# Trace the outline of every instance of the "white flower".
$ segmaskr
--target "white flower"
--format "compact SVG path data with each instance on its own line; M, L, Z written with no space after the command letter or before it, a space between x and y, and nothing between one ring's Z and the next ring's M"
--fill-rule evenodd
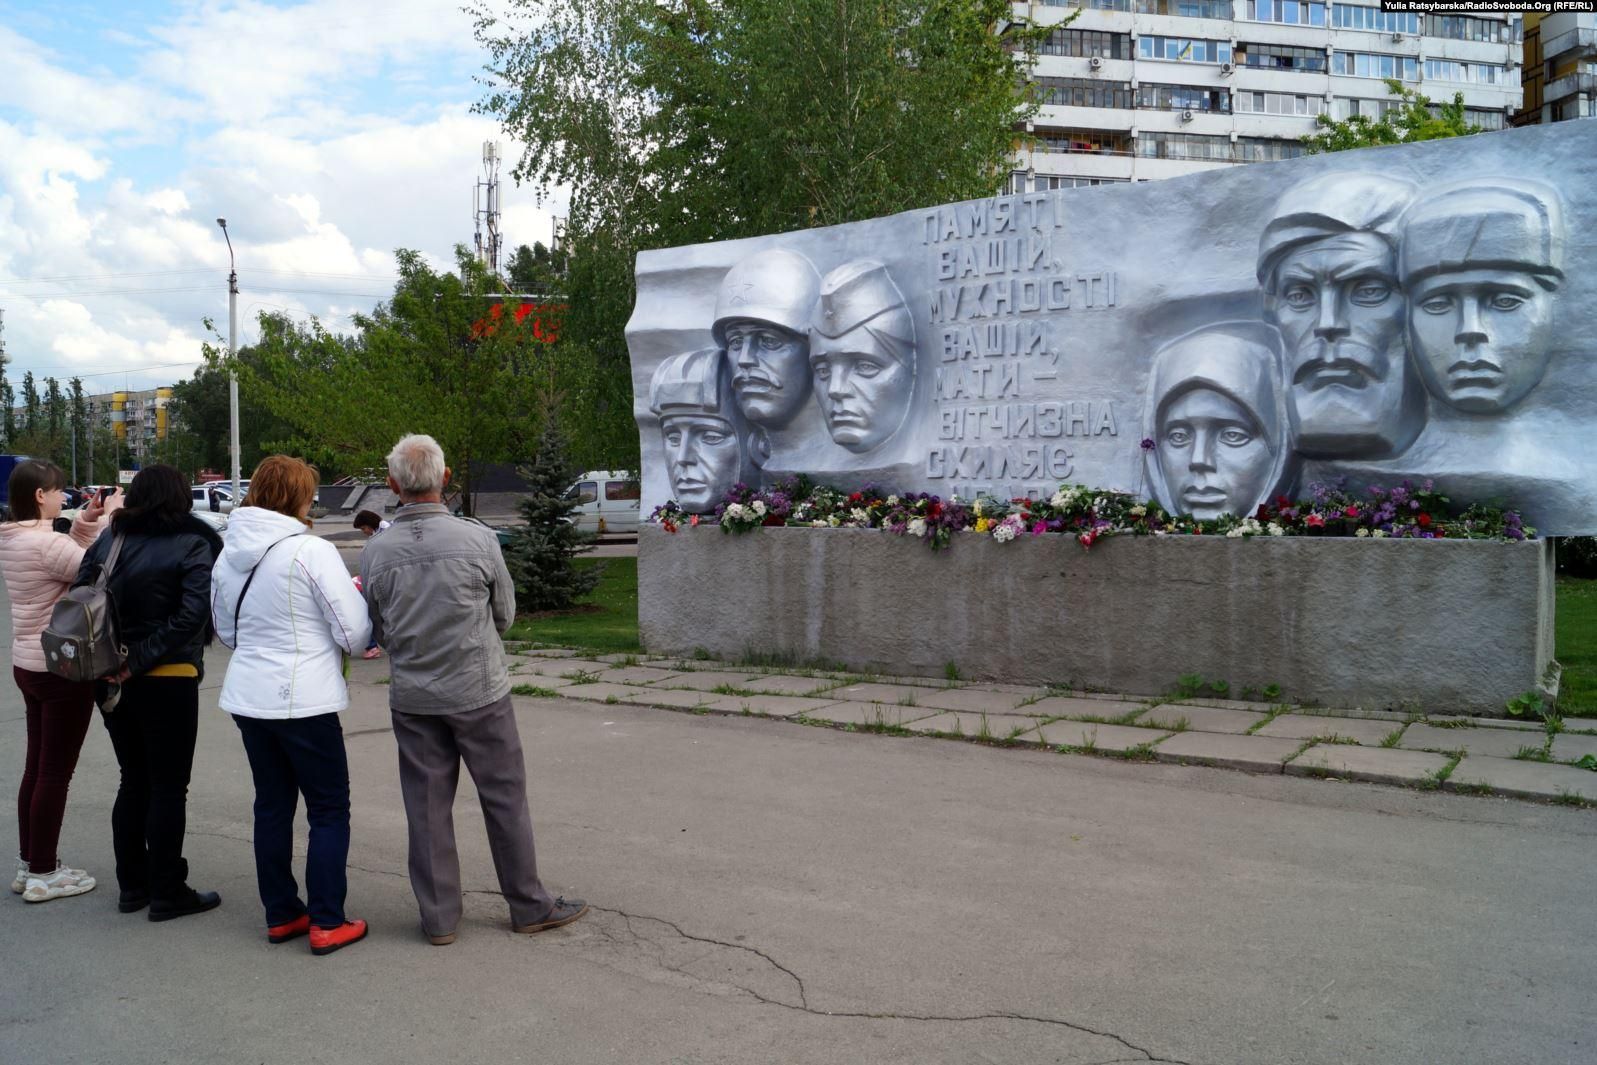
M1001 543L1010 541L1014 539L1016 534L1015 527L1006 521L994 527L992 531L992 537L994 541Z
M979 497L973 505L972 510L976 517L981 517L983 514L983 502Z
M755 515L763 517L766 513L766 504L760 500L755 500L752 504L752 508Z
M1058 491L1048 500L1051 507L1058 508L1062 508L1067 504L1067 499L1062 491Z
M724 517L734 520L741 520L745 515L745 508L742 504L732 503L727 506Z
M830 515L827 520L827 524L831 527L837 527L841 524L839 518L835 515Z
M1245 534L1242 526L1237 526L1228 530L1225 534L1227 538L1242 538Z
M1106 505L1106 501L1104 497L1100 496L1095 498L1092 505L1094 509L1101 509Z
M1267 526L1269 535L1276 537L1285 536L1285 529L1277 523L1272 522Z
M924 537L927 532L927 527L924 519L917 517L910 520L907 526L907 532L911 535L918 537Z
M1375 538L1384 538L1389 535L1387 531L1383 529L1377 528L1372 531L1371 535Z
M869 515L867 511L861 508L853 508L850 513L851 520L864 526L869 523Z
M895 506L899 504L900 500L898 496L894 495L890 495L887 499L886 502L888 506Z
M810 522L811 527L818 528L824 528L828 526L828 524L825 520L817 519Z
M1370 530L1365 527L1361 527L1356 530L1355 536L1360 537L1368 537L1370 534Z
M1132 507L1129 511L1130 516L1138 518L1146 516L1147 508L1143 505L1139 505Z

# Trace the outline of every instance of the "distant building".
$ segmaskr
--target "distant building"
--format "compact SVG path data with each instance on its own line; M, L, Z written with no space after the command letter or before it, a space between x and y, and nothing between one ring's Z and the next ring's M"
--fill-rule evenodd
M168 430L167 408L173 393L171 386L137 391L118 391L85 397L92 425L104 417L108 419L112 432L123 451L124 469L130 461L141 466L158 443L165 440Z
M1503 128L1520 104L1521 31L1517 16L1415 14L1383 11L1375 2L1345 3L1314 0L1038 0L1014 4L1014 11L1043 26L1058 23L1080 8L1080 18L1048 35L1032 74L1043 104L1027 129L1035 141L1018 149L1008 191L1019 192L1169 177L1228 165L1301 156L1301 138L1316 131L1316 116L1380 115L1395 104L1382 79L1393 78L1441 103L1462 92L1468 121L1490 130Z
M1528 14L1524 14L1524 104L1515 124L1539 124L1583 118L1597 117L1597 13Z

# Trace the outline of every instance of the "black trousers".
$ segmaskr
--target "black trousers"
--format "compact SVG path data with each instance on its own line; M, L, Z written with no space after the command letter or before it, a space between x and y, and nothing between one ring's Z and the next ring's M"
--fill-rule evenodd
M187 864L182 854L186 820L186 799L197 735L199 679L178 677L139 677L125 682L115 711L103 716L119 763L121 778L112 816L117 878L121 892L163 900L178 900L187 887Z

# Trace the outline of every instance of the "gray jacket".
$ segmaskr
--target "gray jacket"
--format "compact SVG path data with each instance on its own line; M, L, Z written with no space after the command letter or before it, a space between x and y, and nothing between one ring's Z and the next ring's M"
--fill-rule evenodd
M361 578L376 640L389 653L391 665L390 705L393 710L418 714L448 714L477 709L507 696L511 687L501 637L514 621L515 599L513 584L494 533L486 527L451 516L442 503L402 506L389 528L370 538L361 555Z

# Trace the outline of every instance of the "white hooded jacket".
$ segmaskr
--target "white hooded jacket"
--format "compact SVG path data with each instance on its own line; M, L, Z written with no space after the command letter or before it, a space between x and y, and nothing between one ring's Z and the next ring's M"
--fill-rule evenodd
M234 511L229 520L225 546L213 569L211 611L218 639L235 649L222 686L220 705L224 711L242 716L271 719L299 718L340 711L349 705L341 655L360 653L369 643L371 627L365 602L333 544L311 534L301 521L263 508L246 506ZM238 618L238 633L234 631L234 612L252 568L256 570Z

